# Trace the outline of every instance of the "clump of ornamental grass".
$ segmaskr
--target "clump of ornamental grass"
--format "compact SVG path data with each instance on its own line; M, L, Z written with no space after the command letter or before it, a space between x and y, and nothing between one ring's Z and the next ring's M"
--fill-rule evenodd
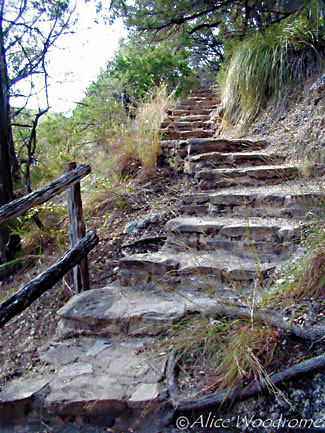
M290 18L267 28L262 31L253 31L244 41L233 42L231 58L224 65L219 77L222 88L222 96L223 118L220 131L224 130L231 125L236 126L239 130L251 123L259 112L264 109L269 101L277 111L284 105L286 98L292 89L309 75L322 70L321 47L322 39L317 26L317 22L301 14Z

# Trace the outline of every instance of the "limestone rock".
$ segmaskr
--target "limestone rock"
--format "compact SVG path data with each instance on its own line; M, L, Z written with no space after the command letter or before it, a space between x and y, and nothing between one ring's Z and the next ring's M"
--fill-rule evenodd
M171 299L162 300L159 296L152 293L118 293L119 289L115 289L111 288L89 290L72 298L57 314L63 319L59 329L59 335L71 336L80 334L108 336L113 335L155 335L167 328L176 320L180 319L185 314L184 304L179 301Z

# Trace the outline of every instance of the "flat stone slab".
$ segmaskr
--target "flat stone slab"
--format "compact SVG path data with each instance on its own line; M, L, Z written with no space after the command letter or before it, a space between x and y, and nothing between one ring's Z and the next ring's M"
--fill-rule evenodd
M297 179L299 174L299 167L292 165L270 165L268 166L262 166L238 168L203 169L197 173L197 178L199 181L199 188L202 190L210 190L224 188L244 186L257 186L281 184L293 179Z
M36 394L42 391L54 378L50 376L46 376L44 377L40 377L22 380L17 379L9 383L5 388L1 390L0 395L0 404L6 402L14 402L22 400L31 398Z
M295 184L287 185L262 186L253 188L245 187L223 189L219 192L187 194L183 199L184 204L182 208L183 212L192 215L198 214L199 215L233 216L258 217L282 217L293 219L303 219L308 218L308 212L310 211L322 214L325 203L325 194L313 185L300 186Z
M72 340L64 342L64 344L52 343L50 347L45 346L45 347L40 348L40 352L42 353L41 358L43 362L49 363L57 367L61 366L70 365L77 362L80 358L82 354L82 346L77 344Z
M209 115L193 115L181 116L169 115L171 116L167 116L171 119L175 119L175 121L183 122L198 121L208 121L210 117Z
M211 180L218 178L231 178L243 176L249 176L262 179L269 179L275 177L281 177L284 182L286 178L290 178L298 174L299 168L295 165L270 165L268 166L249 167L241 168L218 169L202 170L198 172L197 177L203 179Z
M209 109L202 108L198 107L192 107L194 108L184 109L176 109L172 110L172 115L175 116L181 116L183 117L195 115L206 115L210 114L211 110Z
M145 406L146 404L151 403L156 401L159 395L159 387L157 383L150 383L148 384L141 384L134 392L131 396L128 401L128 405L132 408L140 408Z
M71 335L75 332L77 334L109 336L114 335L155 335L161 332L167 328L178 319L182 318L185 313L184 303L171 298L167 299L163 299L158 295L152 293L124 291L120 294L121 288L109 287L111 288L97 289L90 290L75 296L62 308L56 313L64 320L59 326L59 333Z
M11 425L19 422L25 425L27 416L28 416L31 421L37 420L41 411L44 399L48 392L50 383L55 379L55 375L47 375L26 379L18 379L11 382L0 391L0 431L3 431L2 428L6 428ZM14 430L4 430L8 432Z
M61 380L72 379L76 376L82 377L86 376L88 377L106 375L113 378L118 379L119 383L129 384L134 380L136 385L139 381L146 383L150 383L154 381L160 381L163 375L166 358L163 356L158 356L153 349L155 345L155 341L151 337L143 338L113 339L93 337L85 337L81 338L71 338L58 342L53 342L53 347L40 349L40 359L44 362L55 365L57 369L56 377ZM58 358L63 351L78 353L77 361L73 361L68 364L58 364ZM101 350L97 349L101 346Z
M218 217L182 217L171 220L166 224L166 228L168 235L166 242L166 246L180 250L188 249L194 251L198 250L199 254L203 251L208 250L223 254L237 255L241 258L246 258L252 260L257 254L260 261L272 261L279 262L281 256L286 256L295 243L299 238L301 230L301 225L297 222L294 223L282 218L268 218L254 217L250 218Z
M264 165L269 162L282 161L284 158L282 155L274 153L270 154L263 152L244 152L212 152L189 156L189 162L192 163L197 164L201 162L210 162L217 165L227 162L235 164L238 164L243 161L248 162L255 166L256 160L261 161L261 165Z
M292 198L293 200L301 198L303 200L307 199L313 203L319 200L325 201L325 194L321 187L315 183L306 181L304 184L291 181L281 185L249 187L241 186L239 188L233 187L225 188L221 191L209 192L199 192L190 194L186 194L182 197L185 204L196 202L205 202L209 201L217 203L220 203L228 197L229 199L229 204L231 204L233 199L239 197L251 198L274 196ZM235 205L238 202L234 202Z
M93 373L93 367L90 363L80 362L76 362L63 367L58 371L58 376L61 378L71 378L75 376L80 376L84 374L89 374Z
M132 256L132 263L137 262L142 263L140 279L141 286L147 281L148 287L157 290L166 290L161 288L166 286L170 288L177 286L177 291L172 295L175 300L179 291L179 287L186 287L189 293L194 288L210 286L214 286L218 290L219 296L228 296L226 290L231 286L231 282L237 281L241 288L244 288L259 276L260 270L265 276L271 272L279 261L279 257L273 257L274 260L265 260L261 259L258 266L255 259L252 255L243 257L237 251L227 252L220 250L202 250L188 249L184 241L177 250L169 246L163 247L159 252L155 253L137 254ZM160 258L163 254L178 261L178 267L173 272L166 275L159 274L155 274L155 267L150 266L150 259L155 263L157 259L156 255ZM121 268L120 273L120 277L123 281L125 286L134 288L139 267L133 267L129 268L126 263ZM142 276L147 272L147 279ZM202 295L204 298L204 291Z
M192 155L204 153L217 152L237 152L262 149L267 146L267 142L264 140L258 140L236 139L214 138L215 139L207 138L195 138L191 139L188 139L188 155Z
M43 361L56 366L57 372L45 377L39 376L32 379L16 380L3 389L0 394L0 426L2 422L6 425L16 421L16 416L35 421L40 419L45 422L52 421L61 425L79 418L79 422L88 423L91 417L96 423L99 419L109 425L119 426L119 422L126 423L133 420L139 416L139 410L143 411L149 405L153 404L157 407L166 395L164 382L167 358L166 353L159 353L156 339L149 338L107 339L85 337L65 340L61 342L55 342L47 349L43 348L44 352L39 355ZM77 361L72 361L67 364L57 365L58 356L64 352L72 351L74 355L71 359L78 353Z
M213 235L218 233L227 237L234 238L241 236L248 236L247 231L249 230L249 236L268 240L269 236L276 233L281 237L281 230L289 228L292 230L299 230L300 225L296 223L288 221L287 219L273 218L237 218L217 217L213 218L209 217L178 217L167 222L165 227L168 232L185 233L196 233L209 234Z
M182 130L188 130L191 128L207 127L211 125L210 122L199 120L195 120L197 121L175 121L168 124L172 127L175 127Z
M126 391L125 387L119 384L114 378L105 375L95 376L94 375L90 376L83 375L83 376L74 377L69 381L65 382L59 378L53 381L50 387L50 391L44 402L44 407L50 409L64 413L65 407L69 410L71 410L71 404L76 403L81 403L84 405L94 402L95 405L104 401L109 408L115 412L123 410L126 405L124 399Z
M137 254L138 255L126 256L121 259L121 263L122 267L132 267L134 266L139 268L140 271L143 268L145 271L149 265L158 275L159 273L163 274L177 270L179 263L176 257L167 255L163 252L158 251L158 252L152 255L152 256L145 253L141 255ZM141 263L139 263L138 258L140 255L142 258Z

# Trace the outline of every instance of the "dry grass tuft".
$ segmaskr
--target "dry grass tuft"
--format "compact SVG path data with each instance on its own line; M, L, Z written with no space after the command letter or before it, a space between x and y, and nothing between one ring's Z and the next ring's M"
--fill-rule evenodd
M318 24L305 16L299 15L285 20L262 31L254 32L245 40L238 43L234 42L230 59L224 66L219 77L222 84L222 97L223 117L219 133L223 132L231 126L235 126L239 134L270 102L276 110L280 112L290 91L309 75L322 69L322 64L320 42L322 37L318 33Z
M207 386L200 392L230 391L246 384L250 384L260 380L268 380L268 372L275 364L278 357L278 340L276 331L268 324L263 324L245 320L229 320L225 318L209 318L201 315L187 320L175 327L175 336L167 340L179 354L178 363L185 377L189 369L189 374L198 377L204 374ZM190 370L188 365L190 363Z
M111 170L121 179L139 174L142 178L146 177L149 178L154 175L157 159L161 152L160 146L161 128L161 122L165 119L166 112L172 101L173 95L168 95L165 86L161 86L151 95L137 108L136 117L134 120L128 120L125 124L121 125L115 136L107 143L111 155L113 155L111 162Z
M306 295L310 296L316 299L320 297L325 298L325 250L316 253L312 258L307 265L302 277L300 284L298 284L297 289L295 296L297 300Z

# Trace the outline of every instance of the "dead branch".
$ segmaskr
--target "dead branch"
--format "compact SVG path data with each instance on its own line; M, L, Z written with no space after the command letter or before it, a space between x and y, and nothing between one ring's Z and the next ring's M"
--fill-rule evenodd
M290 380L306 374L309 374L321 369L325 369L325 355L321 355L299 363L271 376L267 379L255 383L247 386L240 390L237 388L220 392L209 396L198 399L185 401L177 401L174 396L173 403L174 408L178 412L202 409L222 404L228 401L235 402L253 396L258 393L269 391L270 387L278 385L282 382ZM167 379L168 383L172 383L172 379ZM171 368L168 370L168 374L175 374L170 372ZM174 358L174 367L176 363Z

